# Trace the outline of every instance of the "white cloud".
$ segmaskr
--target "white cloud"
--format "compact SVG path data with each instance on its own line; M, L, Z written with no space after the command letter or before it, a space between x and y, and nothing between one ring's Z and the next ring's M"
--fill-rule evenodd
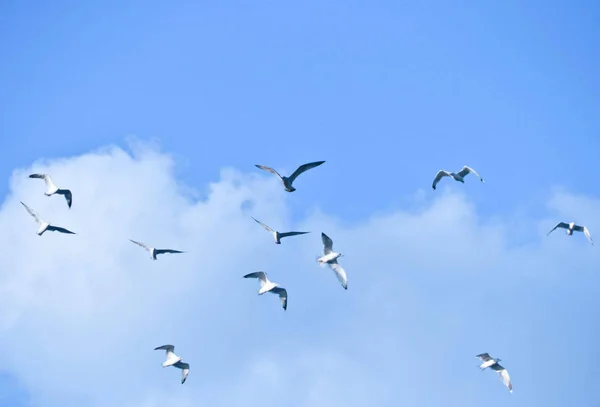
M193 201L194 192L174 179L174 162L169 156L143 144L135 144L133 157L116 146L73 158L36 163L30 168L14 171L10 193L0 213L2 256L0 263L0 344L4 350L0 362L29 391L34 403L47 406L125 406L154 407L172 405L340 406L391 405L398 399L417 407L457 401L448 405L474 405L474 394L499 390L499 406L504 397L499 379L478 375L473 355L484 350L504 358L515 379L515 395L530 376L524 350L542 326L531 319L539 312L533 301L552 303L552 293L572 275L571 260L577 255L579 272L590 279L600 257L582 236L542 236L552 217L528 221L539 238L514 245L511 235L524 233L514 220L480 219L474 206L454 186L438 190L432 203L419 197L420 210L385 214L354 224L317 211L294 224L286 202L290 197L274 177L224 168L219 181L211 184L205 200ZM550 199L549 208L559 216L578 216L600 234L600 201L559 192ZM320 269L314 260L321 248L320 231L332 237L335 249L347 255L340 260L348 272L349 290L343 290L330 269ZM257 296L257 283L240 278L246 273L262 269L289 291L289 307L285 313L274 295ZM152 349L168 342L193 366L187 383L180 386L180 370L160 368L164 354ZM73 189L73 207L69 211L62 197L44 197L44 183L26 178L33 171L48 171L59 185ZM19 203L21 199L47 219L79 233L73 236L47 233L38 238L35 223ZM311 234L287 239L281 246L249 218L250 214L277 229L311 230ZM158 246L185 250L185 255L165 255L153 262L145 251L129 242L129 238Z

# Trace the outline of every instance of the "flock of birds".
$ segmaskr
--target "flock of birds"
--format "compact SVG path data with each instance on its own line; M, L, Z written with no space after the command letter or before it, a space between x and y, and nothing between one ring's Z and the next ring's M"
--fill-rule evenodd
M332 269L343 288L347 290L348 286L347 276L345 271L337 261L343 255L333 250L333 240L324 233L320 233L323 246L323 255L317 258L317 262L323 267L327 265ZM287 290L276 283L270 281L266 272L258 271L242 276L246 278L255 278L259 280L260 286L258 294L272 293L279 296L283 309L287 310L288 295ZM288 177L281 175L271 167L260 165L255 165L260 169L270 172L279 178L287 192L294 192L293 183L299 175L311 169L322 165L326 161L318 161L301 165ZM181 369L182 375L181 383L184 384L190 371L190 365L174 353L175 347L170 344L157 347L153 350L166 350L166 360L162 364L163 368L171 366ZM487 352L475 356L483 362L480 366L482 370L489 368L497 372L505 386L512 392L512 384L507 370L500 364L500 359L491 357ZM47 189L44 194L49 197L56 194L64 196L70 209L72 205L73 197L71 190L57 187L49 174L38 173L29 175L29 178L44 179ZM38 226L36 233L40 236L47 231L71 234L75 233L63 227L56 226L44 220L32 209L21 201L26 210L35 220ZM450 177L459 182L464 183L464 177L471 173L477 176L483 184L483 179L475 170L465 165L458 173L441 170L436 174L431 188L436 189L436 185L445 177ZM573 222L569 223L559 222L548 234L559 228L567 229L567 235L572 235L574 231L583 232L590 242L594 244L589 231L585 226L577 225ZM311 233L294 231L281 233L252 217L252 219L273 235L276 244L281 244L281 238ZM158 249L137 241L129 239L130 241L148 251L152 260L157 260L157 255L168 253L176 254L186 252L170 249Z

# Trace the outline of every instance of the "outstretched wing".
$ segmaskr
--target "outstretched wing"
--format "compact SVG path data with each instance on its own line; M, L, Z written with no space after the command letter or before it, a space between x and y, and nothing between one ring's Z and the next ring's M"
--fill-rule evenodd
M67 202L69 208L71 208L72 204L72 193L70 190L66 189L60 189L56 192L59 194L64 196Z
M167 351L174 352L174 345L166 344L168 345L163 345L155 348L154 350L163 350Z
M568 228L569 226L570 225L564 222L559 222L556 226L547 233L547 236L551 233L556 229L559 228Z
M591 236L591 235L588 229L584 226L583 228L583 232L590 242L592 244L594 244L592 239Z
M505 386L508 388L511 393L512 393L513 389L512 390L512 385L508 371L503 367L497 364L491 367L495 370L496 370Z
M49 174L41 173L37 173L29 175L29 178L35 178L42 179L44 180L46 185L49 190L56 189L57 189L56 185L54 184L52 179L50 175Z
M77 234L65 228L49 225L47 229L47 231L56 231L61 233L72 234Z
M324 161L316 161L318 162L313 162L301 165L288 177L291 183L292 182L299 176L299 175L308 170L321 165L326 162Z
M263 170L270 172L275 175L282 179L282 176L276 171L272 168L267 166L261 165L254 165L257 167Z
M280 296L279 297L283 308L285 311L287 308L287 297L288 299L287 291L285 288L277 287L274 288L269 291Z
M485 182L484 181L481 177L476 171L471 168L467 166L463 166L463 167L459 173L458 171L458 175L462 177L466 176L467 174L472 173L476 175L480 180L481 182Z
M333 250L333 243L332 239L328 237L325 233L320 234L322 238L322 242L324 246L324 255L326 255L332 252Z
M586 237L587 237L591 244L594 244L590 233L588 229L584 226L575 225L573 229L576 231L583 232Z
M481 359L482 362L486 362L493 359L491 357L488 353L483 353L481 354L476 355L477 358Z
M273 234L274 230L270 228L270 227L254 218L251 215L251 218L265 229Z
M450 172L444 170L440 170L436 175L433 181L432 187L435 191L437 183L445 176L451 176Z
M180 251L171 249L155 249L155 251L156 255L160 254L171 253L185 253L184 251Z
M289 232L281 233L279 234L280 238L292 236L306 234L311 232L299 232L291 231L293 232Z
M331 269L334 271L337 278L343 287L343 288L347 290L347 277L345 272L343 268L337 262L337 260L331 261L333 262L328 263Z
M262 284L266 283L267 279L267 275L265 272L259 271L257 272L250 273L248 274L243 276L243 278L256 278L260 280Z
M182 369L182 379L181 384L184 384L186 380L189 373L190 367L188 363L183 362L179 361L172 366Z
M42 220L37 213L21 201L20 201L30 215L35 219L36 223L40 224L40 223L44 222Z
M139 246L149 251L152 249L143 243L129 239L130 241Z

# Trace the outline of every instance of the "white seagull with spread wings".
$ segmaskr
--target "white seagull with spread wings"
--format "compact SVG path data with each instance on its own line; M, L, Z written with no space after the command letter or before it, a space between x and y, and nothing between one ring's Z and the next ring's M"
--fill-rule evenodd
M21 203L25 208L30 215L34 218L39 227L36 233L40 236L47 231L56 231L61 233L70 234L76 234L69 230L64 228L51 225L51 223L43 220L36 212L21 201Z
M317 261L322 265L328 264L331 269L335 272L336 276L344 289L347 289L348 283L346 274L344 270L338 263L337 259L343 255L337 252L333 251L333 243L332 239L328 237L324 232L321 235L324 247L323 252L323 256L317 258Z
M490 368L498 373L501 379L504 384L509 390L512 394L513 390L511 382L510 377L506 369L498 363L502 359L493 358L487 353L483 353L475 356L483 362L480 366L480 368L482 371L487 368Z
M435 191L437 183L445 176L452 177L456 181L464 183L464 177L470 173L475 174L480 180L483 184L484 181L475 170L465 165L459 173L449 172L444 170L440 170L436 175L433 182L432 187Z
M43 173L37 173L29 175L29 178L36 178L44 180L47 188L47 190L44 194L47 196L51 196L55 194L63 195L67 202L69 208L71 208L72 202L72 192L68 189L62 189L57 187L54 183L50 175Z
M170 249L158 249L151 247L150 247L143 243L129 239L132 242L147 250L150 254L153 260L157 260L157 255L161 254L170 253L184 253L186 252Z
M584 226L576 225L575 222L567 223L563 222L559 222L554 228L547 233L547 236L554 231L554 230L558 228L562 228L567 229L566 234L568 235L572 235L574 231L583 232L593 246L594 243L591 237L589 230Z
M265 224L252 217L252 219L273 235L276 244L281 244L281 238L292 236L306 234L311 232L296 232L296 231L280 233L280 232L274 230Z
M286 310L287 308L287 301L288 297L286 289L279 286L279 284L271 282L268 278L267 273L260 271L244 275L243 278L256 278L260 280L260 288L257 294L262 295L267 292L270 292L279 296L283 309Z
M154 350L166 350L166 361L162 363L162 366L165 367L173 366L182 370L182 377L181 384L185 383L190 370L189 367L190 367L188 363L183 362L183 358L178 356L174 352L174 345L164 345L156 348Z
M296 189L291 185L297 177L304 172L315 167L322 165L326 161L318 161L301 165L288 177L282 176L276 171L272 168L267 166L261 165L254 165L263 170L270 172L280 178L287 192L294 192Z

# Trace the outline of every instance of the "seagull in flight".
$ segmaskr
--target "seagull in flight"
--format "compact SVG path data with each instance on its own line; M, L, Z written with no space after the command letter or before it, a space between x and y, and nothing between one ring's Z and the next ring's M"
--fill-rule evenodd
M183 358L178 356L174 352L174 345L164 345L156 348L154 350L166 350L166 361L162 363L162 366L165 367L173 366L182 370L182 377L181 384L185 383L190 370L188 363L183 362Z
M281 233L270 228L270 227L263 223L252 217L252 219L273 235L276 244L281 244L281 238L292 236L306 234L311 232L296 232L296 231Z
M280 178L287 192L294 192L296 189L291 185L297 177L304 172L315 167L322 165L326 161L318 161L301 165L288 177L282 176L276 171L272 168L267 166L261 165L254 165L263 170L270 172Z
M267 273L260 271L244 275L243 278L255 278L259 279L261 288L259 289L258 294L262 295L267 292L273 293L278 295L280 299L283 309L286 310L287 308L287 301L288 297L286 289L279 286L279 284L271 282L268 278Z
M483 353L475 356L483 362L479 367L483 372L486 368L490 368L498 373L505 386L506 386L512 394L513 391L511 382L510 377L506 369L498 363L502 359L493 358L487 353Z
M559 222L554 228L547 233L547 236L554 231L554 230L558 228L562 228L567 229L566 235L572 235L574 231L583 232L593 246L594 243L591 237L589 230L584 226L576 225L575 222L568 223L568 224L564 222Z
M323 267L326 263L335 272L336 276L343 287L343 288L347 290L347 278L346 274L344 270L338 263L337 259L343 255L337 252L333 251L333 243L332 239L328 237L324 232L321 235L324 247L323 252L323 256L316 259Z
M433 190L435 190L437 184L443 177L447 176L451 177L456 181L464 183L464 177L470 173L475 174L480 180L483 184L484 181L475 170L467 166L463 166L462 170L457 173L445 171L446 170L441 170L437 173L432 185Z
M151 247L148 246L143 243L129 239L132 242L142 247L147 250L150 254L152 259L157 261L157 255L167 253L184 253L186 252L170 249L158 249Z
M55 194L63 195L67 202L69 208L71 208L72 202L72 192L68 189L62 189L57 187L54 183L50 175L43 173L37 173L29 175L29 178L36 178L44 180L47 188L47 190L44 194L47 196L51 196Z
M51 223L44 221L36 212L21 201L20 201L27 211L35 220L38 225L37 235L41 236L44 232L49 231L55 231L68 234L76 234L71 231L61 227L51 225Z

